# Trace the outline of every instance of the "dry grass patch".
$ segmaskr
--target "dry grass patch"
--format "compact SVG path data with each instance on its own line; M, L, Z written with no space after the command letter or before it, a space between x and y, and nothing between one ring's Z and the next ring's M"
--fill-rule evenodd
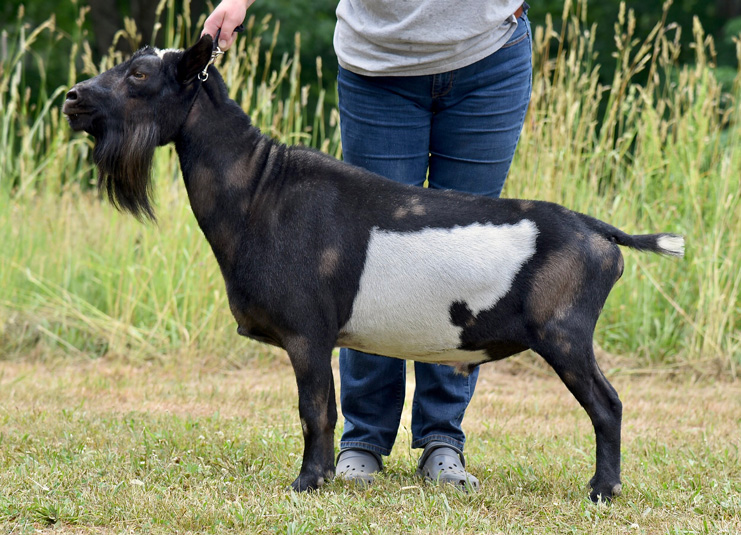
M741 386L737 383L701 383L655 376L611 377L624 402L624 494L611 506L596 506L587 500L586 483L594 470L594 438L589 419L553 373L516 372L509 364L483 366L476 395L467 416L469 469L482 480L484 490L473 496L424 484L413 475L418 452L410 450L409 406L406 410L398 442L385 472L371 489L358 489L335 481L317 493L299 496L286 489L299 468L302 445L294 378L286 357L279 351L238 368L212 358L172 357L153 364L133 365L114 360L34 362L3 362L0 374L0 528L19 534L50 526L67 533L153 532L346 533L733 533L741 532L741 478L738 429L741 422Z

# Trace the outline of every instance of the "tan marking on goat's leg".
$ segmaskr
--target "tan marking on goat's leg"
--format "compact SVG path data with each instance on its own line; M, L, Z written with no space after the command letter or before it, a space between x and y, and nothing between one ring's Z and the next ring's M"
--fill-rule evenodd
M554 345L564 354L569 354L572 350L572 345L565 334L564 330L559 330L556 335L553 341Z
M567 387L572 388L577 384L578 380L578 379L577 375L571 372L564 372L562 378L562 380Z
M589 236L589 246L596 256L601 259L601 269L604 271L608 271L614 269L617 258L616 255L621 256L617 246L600 235L593 234Z
M306 368L311 365L308 361L307 357L311 347L311 342L306 336L300 335L295 335L285 340L285 348L291 356L292 355L303 358L292 358L291 361L297 375L300 375L306 372Z
M585 273L585 267L582 260L566 251L553 252L546 262L534 276L530 293L527 300L527 305L534 318L538 323L543 324L549 320L563 318L574 303L578 293L584 283Z

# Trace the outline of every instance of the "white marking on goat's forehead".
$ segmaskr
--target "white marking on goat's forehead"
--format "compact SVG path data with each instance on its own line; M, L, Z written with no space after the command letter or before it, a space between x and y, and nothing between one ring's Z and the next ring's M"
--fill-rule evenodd
M474 316L484 310L491 308L510 291L515 278L525 263L534 255L538 230L534 222L526 219L514 224L496 225L478 223L450 228L428 228L415 232L396 232L372 229L359 289L354 301L351 318L342 329L341 337L346 336L368 351L384 355L408 357L437 362L482 360L480 356L458 350L462 328L452 323L450 309L454 303L465 303Z
M164 60L164 56L168 53L181 52L181 50L172 48L162 49L156 48L155 46L154 50L157 56Z

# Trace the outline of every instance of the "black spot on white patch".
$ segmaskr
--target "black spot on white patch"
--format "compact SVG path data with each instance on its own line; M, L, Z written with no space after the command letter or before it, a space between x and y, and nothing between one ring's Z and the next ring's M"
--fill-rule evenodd
M475 325L476 319L471 309L467 303L462 301L456 301L450 305L450 320L453 325L463 328L468 328Z

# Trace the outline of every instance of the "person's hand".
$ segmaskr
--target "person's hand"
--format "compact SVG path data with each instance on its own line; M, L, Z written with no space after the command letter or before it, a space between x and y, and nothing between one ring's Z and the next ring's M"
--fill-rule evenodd
M208 34L214 37L218 29L221 28L218 45L224 51L228 49L233 43L236 37L234 29L244 21L247 9L255 0L223 0L214 10L205 21L204 29L201 35Z

